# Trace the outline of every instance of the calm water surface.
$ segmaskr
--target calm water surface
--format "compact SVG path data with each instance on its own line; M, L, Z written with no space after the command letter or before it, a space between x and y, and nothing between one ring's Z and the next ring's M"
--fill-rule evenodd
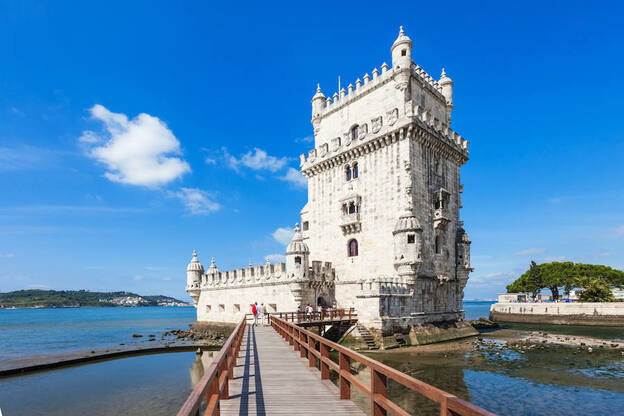
M196 319L195 307L134 307L130 308L110 307L108 308L66 308L32 309L0 309L0 368L2 362L26 357L43 356L51 354L60 354L108 348L123 344L141 346L147 342L147 335L159 335L170 329L187 329ZM145 335L141 338L132 338L133 333Z

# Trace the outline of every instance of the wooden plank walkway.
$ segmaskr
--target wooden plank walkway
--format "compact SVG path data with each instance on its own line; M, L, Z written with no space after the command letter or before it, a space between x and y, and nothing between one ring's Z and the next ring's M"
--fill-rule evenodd
M321 380L317 368L309 368L307 359L300 358L299 352L294 350L271 326L257 327L248 326L241 348L237 365L234 371L234 378L230 381L229 388L230 400L221 400L221 415L302 415L365 415L356 404L349 400L339 400L339 389L330 380Z

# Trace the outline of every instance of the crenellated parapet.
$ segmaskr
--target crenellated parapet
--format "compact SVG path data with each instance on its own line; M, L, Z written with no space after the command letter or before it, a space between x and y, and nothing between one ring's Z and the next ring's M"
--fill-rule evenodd
M272 264L268 262L264 265L258 265L254 266L250 264L248 267L225 271L219 271L215 265L213 260L212 265L203 277L200 285L201 289L221 287L237 287L265 283L285 281L287 277L285 263L276 263Z

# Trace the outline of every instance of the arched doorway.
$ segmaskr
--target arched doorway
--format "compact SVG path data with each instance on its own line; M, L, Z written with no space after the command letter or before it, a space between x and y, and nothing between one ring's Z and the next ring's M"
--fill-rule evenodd
M317 299L317 309L319 305L325 308L329 306L330 306L327 300L324 296L319 296Z

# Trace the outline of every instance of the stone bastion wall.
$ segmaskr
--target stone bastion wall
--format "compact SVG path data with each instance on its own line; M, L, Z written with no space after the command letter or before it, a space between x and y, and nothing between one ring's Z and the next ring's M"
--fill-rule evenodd
M613 326L624 326L624 302L584 303L549 303L499 303L492 304L490 311L490 319L505 322L530 323L540 323L570 325Z

